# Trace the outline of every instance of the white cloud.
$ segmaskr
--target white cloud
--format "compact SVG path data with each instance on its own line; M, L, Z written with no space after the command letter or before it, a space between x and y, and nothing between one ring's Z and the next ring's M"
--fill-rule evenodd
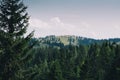
M53 18L49 21L56 23L61 23L61 21L59 17L55 17Z
M49 25L45 22L39 19L31 19L29 20L30 26L31 26L39 28L41 26L47 26Z
M79 26L73 25L74 24L69 24L64 22L58 17L54 17L48 20L49 21L44 21L39 19L33 18L30 19L29 24L30 22L30 27L28 28L28 32L33 31L31 30L35 30L35 32L34 36L37 37L41 37L49 35L58 35L56 36L63 35L74 35L87 37L91 37L94 38L92 37L96 38L97 36L97 34L92 30L90 25L84 22L81 22Z
M120 25L114 25L114 29L119 30L120 29Z

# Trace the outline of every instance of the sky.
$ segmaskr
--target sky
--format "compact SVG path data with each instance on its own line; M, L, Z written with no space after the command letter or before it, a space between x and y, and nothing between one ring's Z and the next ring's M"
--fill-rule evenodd
M29 23L30 23L28 30L28 33L32 31L33 30L35 30L34 37L42 37L50 35L54 35L58 36L63 35L72 35L86 37L98 39L113 38L120 38L120 0L24 0L26 5L28 6L27 12L29 13L30 17Z

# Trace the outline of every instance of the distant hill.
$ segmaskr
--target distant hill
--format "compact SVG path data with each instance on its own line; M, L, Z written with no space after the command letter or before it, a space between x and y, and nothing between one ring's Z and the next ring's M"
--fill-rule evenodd
M84 45L89 45L94 43L98 43L99 44L105 41L108 41L112 43L114 42L118 44L120 44L120 38L116 38L104 39L95 39L83 37L77 36L69 36L71 35L63 36L59 36L49 35L51 36L41 37L37 39L35 38L31 41L33 41L37 40L38 42L37 46L43 46L41 47L52 46L56 46L61 47L69 45L75 45L76 46L81 44Z

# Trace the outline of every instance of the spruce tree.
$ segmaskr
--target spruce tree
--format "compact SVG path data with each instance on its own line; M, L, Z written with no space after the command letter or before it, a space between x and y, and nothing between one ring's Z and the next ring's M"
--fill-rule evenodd
M23 66L25 60L29 59L30 55L27 55L31 47L32 49L33 44L29 45L28 44L30 40L33 35L33 32L32 32L27 36L25 37L24 35L26 32L28 26L28 22L29 18L28 13L26 11L27 7L24 5L23 0L0 0L0 74L1 78L0 79L5 80L16 80L20 79L20 77L24 78L19 71L21 70L21 66Z

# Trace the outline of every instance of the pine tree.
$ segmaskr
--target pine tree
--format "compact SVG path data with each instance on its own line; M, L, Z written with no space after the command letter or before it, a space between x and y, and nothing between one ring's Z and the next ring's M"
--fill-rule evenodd
M62 74L61 68L60 64L58 60L52 62L50 67L50 71L49 76L50 74L50 80L64 80Z
M0 0L0 75L2 80L17 80L21 78L19 77L21 77L25 78L20 74L22 73L18 73L21 69L21 65L23 65L23 62L31 57L27 54L30 48L32 48L33 44L29 45L28 44L30 40L33 35L33 32L31 32L26 38L24 35L26 32L28 26L28 22L29 18L28 13L26 11L27 7L25 6L24 5L23 0Z

